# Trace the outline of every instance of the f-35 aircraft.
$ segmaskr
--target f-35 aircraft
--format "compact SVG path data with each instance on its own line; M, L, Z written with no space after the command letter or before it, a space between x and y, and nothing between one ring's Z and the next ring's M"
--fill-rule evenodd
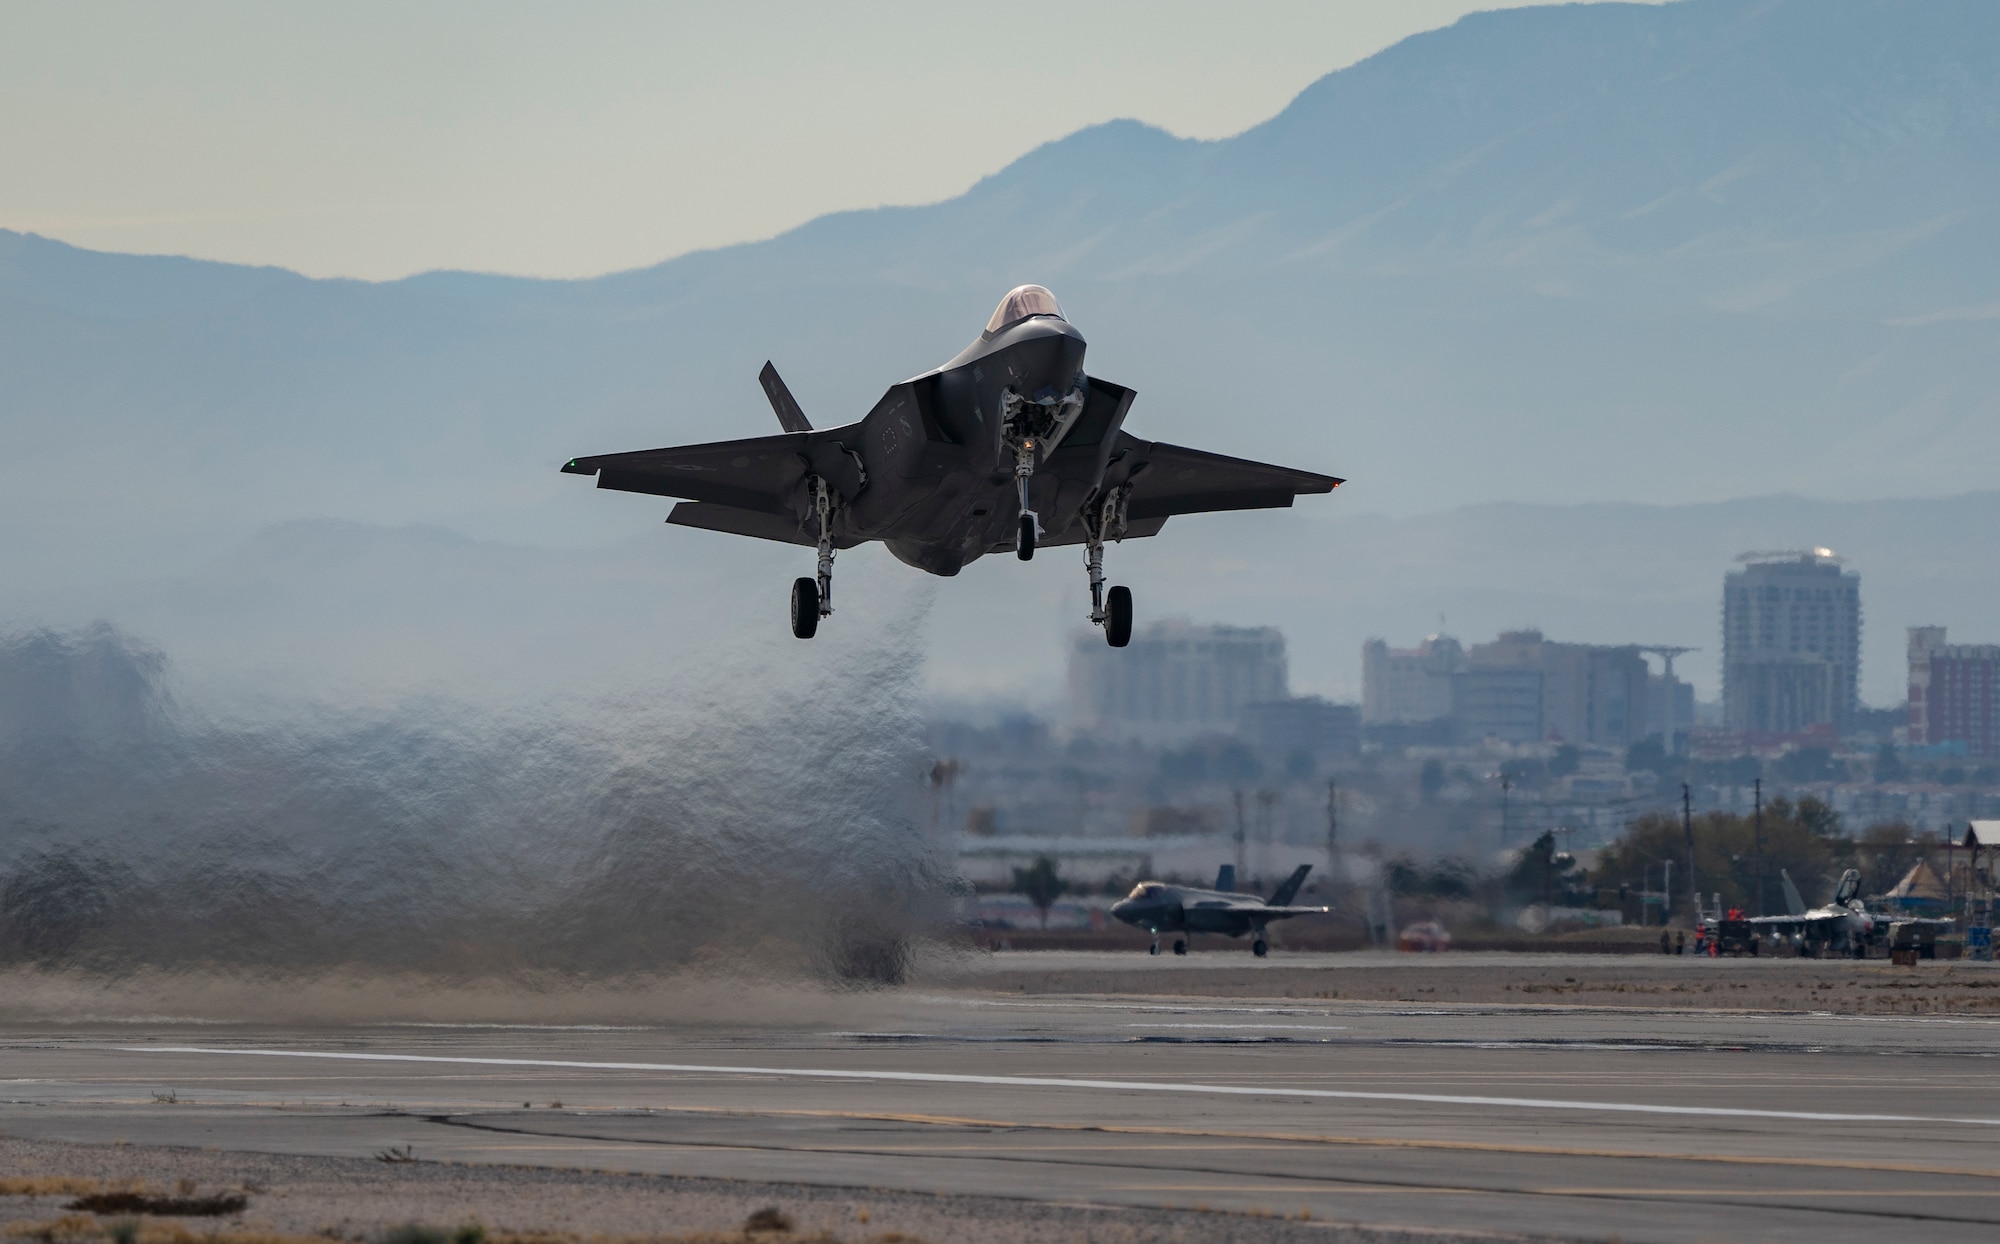
M948 577L982 555L1011 549L1025 562L1039 546L1083 544L1091 595L1091 617L1114 647L1126 646L1132 630L1132 597L1125 586L1105 587L1103 543L1157 534L1171 515L1291 505L1296 495L1330 492L1342 479L1138 439L1121 428L1135 393L1084 372L1085 342L1045 287L1024 284L1006 294L979 338L943 366L892 386L860 422L817 431L768 361L759 378L782 427L782 435L572 459L562 470L597 477L598 487L681 498L666 520L674 524L817 547L817 575L794 581L791 612L793 634L808 639L831 611L834 552L879 539L900 561Z
M1221 865L1214 890L1175 886L1155 881L1142 882L1110 909L1117 919L1152 932L1151 954L1160 954L1160 935L1164 932L1224 934L1233 938L1254 932L1253 953L1260 958L1269 952L1264 927L1273 920L1329 912L1327 907L1291 906L1312 866L1302 863L1267 901L1254 896L1235 893L1235 866ZM1186 955L1188 948L1186 937L1176 937L1172 944L1173 954Z

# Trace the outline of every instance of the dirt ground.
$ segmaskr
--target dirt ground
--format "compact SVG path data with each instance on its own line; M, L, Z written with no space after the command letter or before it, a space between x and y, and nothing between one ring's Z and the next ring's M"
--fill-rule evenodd
M1394 954L1307 956L1292 962L1278 956L1252 967L1239 956L1218 956L1218 962L1181 961L1162 971L1143 953L1128 966L1109 954L993 953L956 963L940 982L1015 994L1146 994L1176 996L1253 997L1478 1004L1547 1004L1655 1008L1704 1008L1868 1014L1993 1014L2000 1011L2000 964L1933 960L1902 968L1880 960L1720 959L1686 957L1522 954L1449 952L1435 955Z
M400 1244L557 1244L569 1241L758 1241L765 1244L843 1241L849 1244L1096 1244L1137 1244L1140 1240L1192 1244L1311 1241L1320 1244L1441 1244L1498 1237L1406 1233L1246 1215L1105 1208L852 1189L545 1169L249 1154L141 1146L84 1146L0 1138L0 1233L26 1244L284 1244L315 1239ZM190 1198L238 1191L249 1203L238 1213L217 1217L162 1219L116 1213L94 1215L68 1208L92 1184ZM60 1195L9 1195L52 1179L65 1181Z

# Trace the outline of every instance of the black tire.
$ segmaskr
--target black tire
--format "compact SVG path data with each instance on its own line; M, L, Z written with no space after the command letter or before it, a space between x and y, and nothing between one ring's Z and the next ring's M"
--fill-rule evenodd
M1133 604L1130 589L1122 585L1110 587L1106 602L1107 615L1105 625L1105 631L1108 645L1121 649L1129 644L1133 625Z
M1154 956L1158 956L1161 952L1159 944L1156 942L1150 946L1149 953Z
M791 617L792 631L795 637L802 640L814 637L820 617L819 610L819 593L816 579L801 576L794 582L791 599Z
M1268 949L1268 943L1262 939L1257 939L1252 945L1253 955L1259 958L1267 957Z
M1032 560L1036 547L1036 520L1033 514L1024 513L1020 516L1017 540L1017 556L1019 560L1026 561Z
M1185 939L1176 939L1172 945L1172 950L1175 955L1183 956L1188 953L1188 945Z

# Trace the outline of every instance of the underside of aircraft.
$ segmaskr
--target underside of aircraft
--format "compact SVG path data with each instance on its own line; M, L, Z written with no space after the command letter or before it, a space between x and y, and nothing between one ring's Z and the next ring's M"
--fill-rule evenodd
M1085 343L1047 288L1025 284L1006 294L980 337L947 364L893 386L859 422L817 431L769 362L758 377L782 427L781 435L571 459L562 470L596 477L598 487L681 499L667 518L669 523L817 548L817 574L794 581L791 620L794 635L809 639L832 610L832 570L836 551L878 539L901 561L935 575L953 575L979 556L1011 550L1024 562L1043 546L1083 545L1091 595L1090 619L1117 648L1129 643L1133 618L1130 589L1104 584L1104 543L1154 535L1176 514L1290 506L1296 496L1330 492L1342 479L1140 439L1122 430L1135 393L1084 372Z

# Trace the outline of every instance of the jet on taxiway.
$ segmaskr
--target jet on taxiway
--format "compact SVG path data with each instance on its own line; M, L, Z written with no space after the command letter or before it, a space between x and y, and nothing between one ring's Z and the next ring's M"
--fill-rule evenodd
M1845 869L1827 906L1807 909L1797 888L1786 870L1779 869L1787 909L1787 915L1752 917L1745 922L1757 933L1790 939L1801 954L1816 957L1832 953L1864 958L1870 941L1879 940L1898 924L1925 925L1948 930L1955 923L1949 919L1895 916L1868 910L1860 897L1861 879L1859 869Z
M1302 863L1268 900L1235 892L1235 871L1233 865L1221 865L1213 891L1152 881L1140 882L1126 898L1111 906L1112 914L1120 920L1152 932L1151 954L1159 955L1162 932L1222 934L1233 938L1254 932L1253 953L1262 958L1268 951L1265 928L1270 921L1302 915L1327 913L1328 907L1291 906L1312 866ZM1176 937L1172 945L1173 954L1185 955L1188 948L1186 937Z
M562 470L597 477L598 487L679 498L668 523L817 547L817 575L794 582L791 617L794 635L809 639L832 609L831 576L835 551L877 539L908 565L945 577L985 554L1012 550L1024 561L1041 545L1084 545L1092 602L1090 618L1118 648L1130 641L1132 594L1122 585L1105 590L1103 543L1157 534L1171 515L1292 505L1294 496L1330 492L1342 479L1139 439L1121 428L1135 393L1084 372L1085 342L1045 287L1025 284L1007 293L979 338L943 366L893 386L858 423L816 431L769 362L759 377L784 431L782 435L572 459Z

